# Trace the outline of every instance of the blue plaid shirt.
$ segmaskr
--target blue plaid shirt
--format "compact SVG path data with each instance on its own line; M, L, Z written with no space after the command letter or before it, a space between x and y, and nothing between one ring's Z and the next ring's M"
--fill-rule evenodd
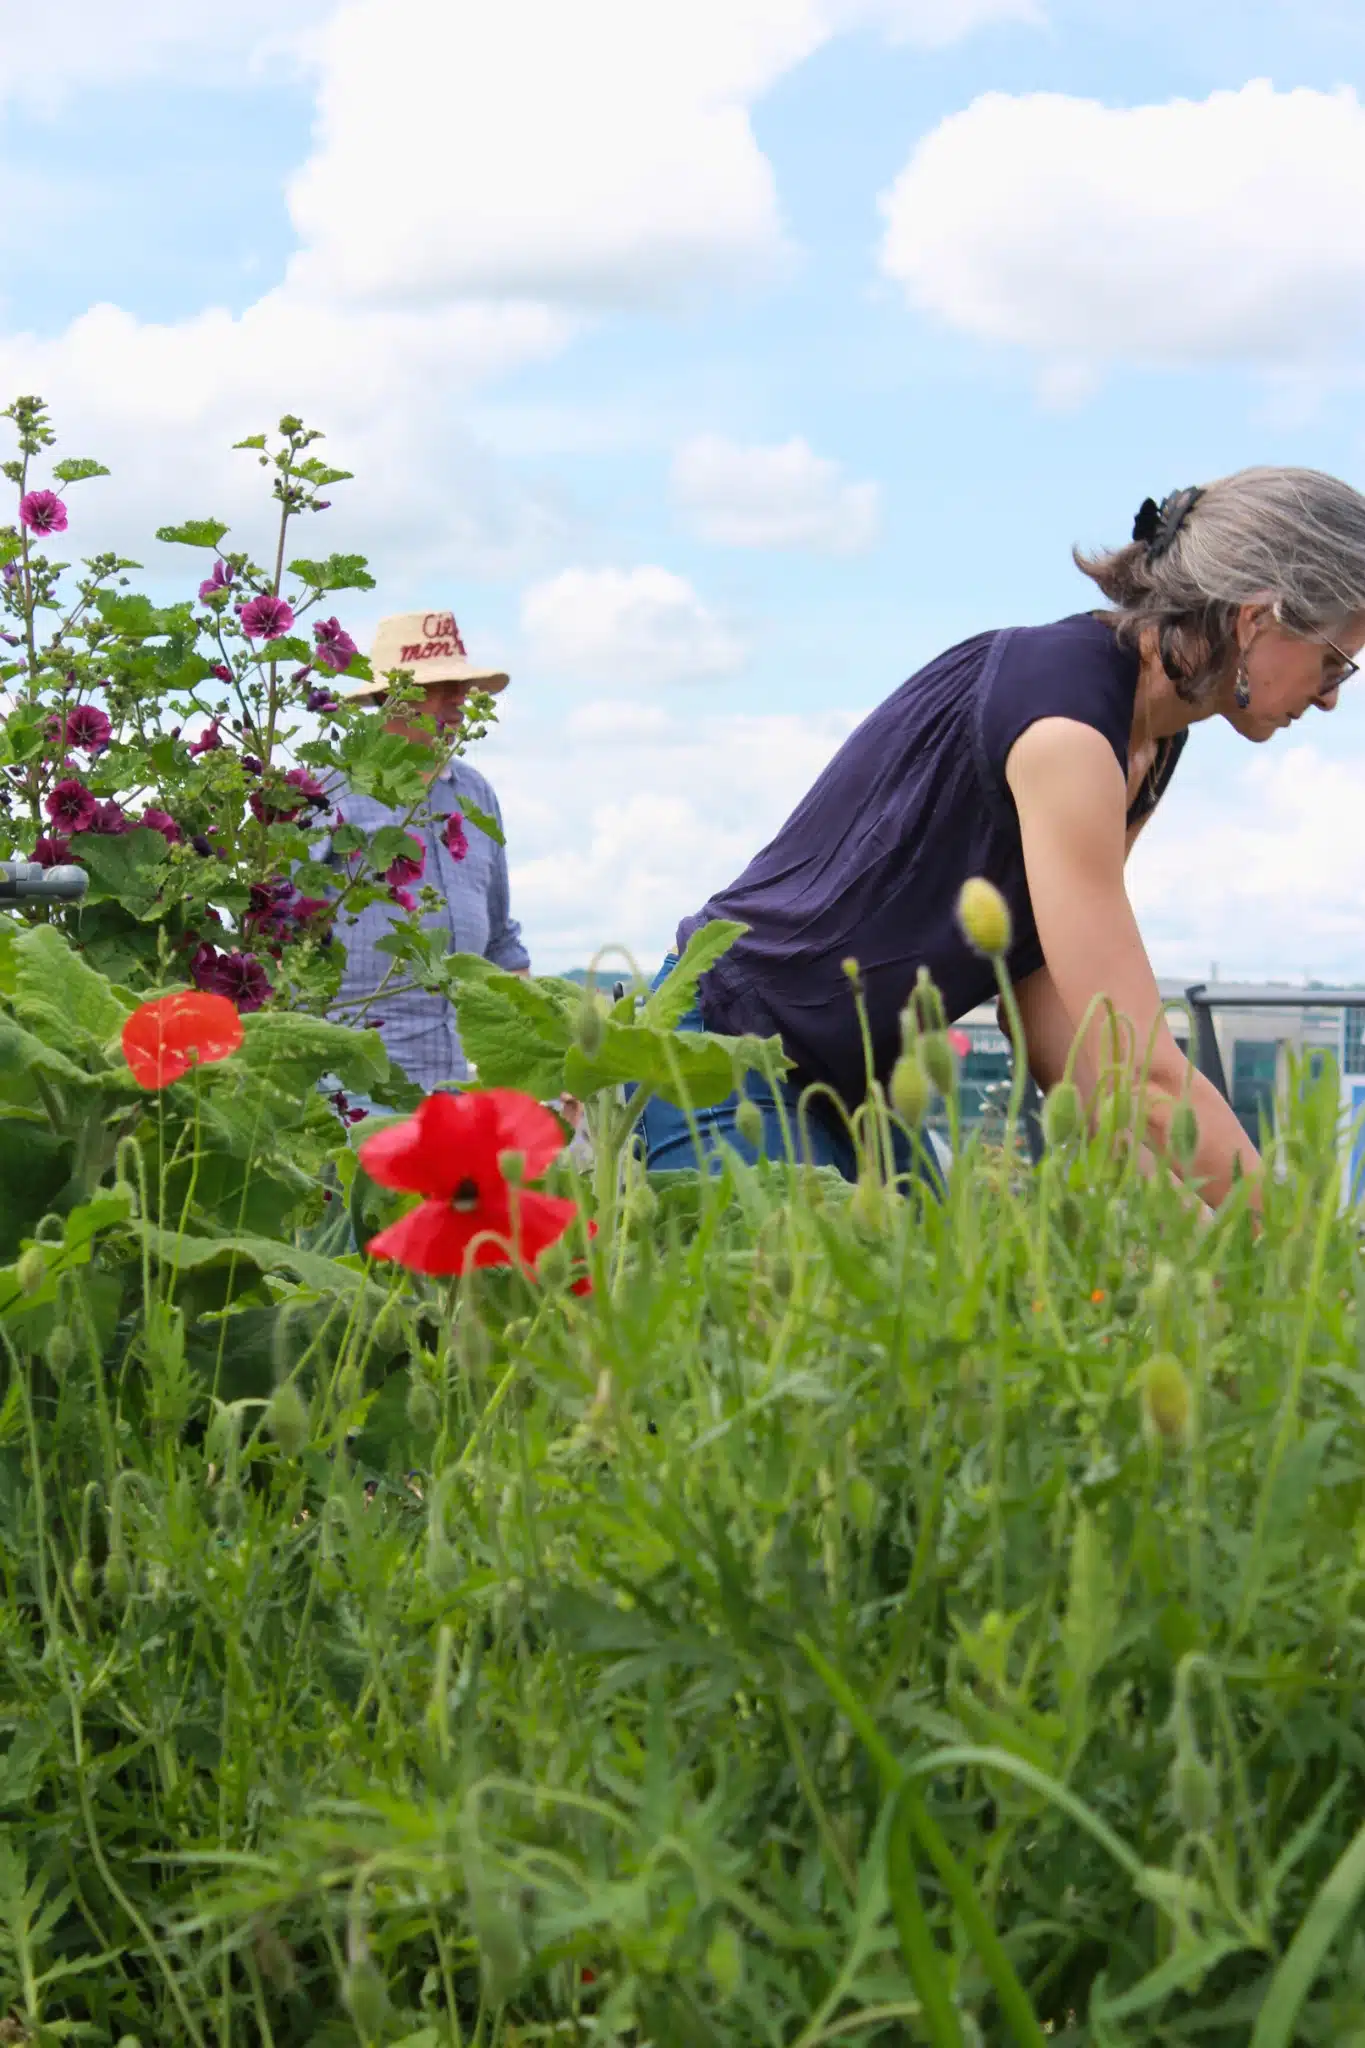
M429 884L441 897L440 907L424 917L425 926L445 933L450 951L478 954L511 972L529 967L529 957L510 909L506 849L466 821L467 856L457 862L445 847L445 821L467 800L502 824L499 807L490 783L458 756L434 779L425 805L404 828L427 849L422 880L411 885L414 895ZM336 918L336 932L347 952L344 975L332 1015L338 1022L377 1026L391 1058L415 1084L428 1091L466 1078L469 1069L458 1036L454 1007L443 997L409 987L391 996L386 992L360 1015L353 1006L371 996L391 969L393 984L408 982L408 970L374 947L403 914L395 904L375 903L352 917L343 907ZM332 797L336 819L370 833L405 822L403 814L342 786ZM315 856L344 871L344 863L326 840Z

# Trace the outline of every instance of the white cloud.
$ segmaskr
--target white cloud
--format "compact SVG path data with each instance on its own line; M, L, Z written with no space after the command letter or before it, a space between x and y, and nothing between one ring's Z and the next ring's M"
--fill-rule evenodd
M0 392L39 390L50 402L63 453L94 454L114 471L112 482L86 485L73 499L73 528L82 551L115 545L153 567L160 557L146 546L156 525L188 515L252 520L252 536L271 513L260 470L230 444L253 432L271 429L284 409L296 411L328 434L322 451L358 476L358 485L338 487L326 532L362 522L366 540L394 573L409 579L457 568L494 573L535 567L552 541L562 541L563 516L552 500L515 486L461 429L450 406L492 370L542 357L561 346L569 327L563 317L534 306L464 305L424 315L334 309L281 287L238 316L216 309L173 325L144 322L111 305L95 306L53 340L29 335L0 336ZM301 552L315 551L321 528L297 541ZM445 408L428 402L434 386L446 393Z
M1280 92L1258 81L1205 99L1121 109L1055 94L986 94L930 132L884 198L883 266L917 306L983 341L1022 345L1041 357L1054 390L1074 394L1095 366L1118 360L1164 367L1230 361L1271 369L1296 364L1328 365L1354 354L1365 337L1365 111L1353 90Z
M947 46L982 28L1010 22L1040 27L1045 17L1043 7L1032 0L844 0L848 13L863 15L882 28L891 40L933 48Z
M735 671L745 659L745 644L734 628L705 604L687 580L659 566L641 566L631 570L568 568L525 592L520 619L534 665L547 671L586 678L597 685L648 686L712 678Z
M23 100L51 112L80 89L115 87L141 78L172 76L189 82L242 83L285 66L293 73L306 56L310 35L335 5L335 0L234 0L231 6L211 7L189 0L63 0L61 5L35 6L24 0L0 0L0 100Z
M876 538L880 513L880 489L874 482L846 483L837 463L817 455L801 437L776 446L742 446L715 434L697 437L677 452L671 482L675 499L701 538L724 545L764 548L796 548L831 554L864 552Z
M610 699L586 702L561 727L549 728L530 702L507 700L504 722L477 758L498 791L507 831L514 914L524 922L534 964L541 972L585 964L597 947L610 943L627 946L643 969L658 967L681 918L699 909L710 893L733 880L788 815L858 719L858 713L827 712L812 716L709 715L704 724L658 711L642 724L638 706Z
M1134 904L1158 967L1203 978L1215 959L1224 978L1268 978L1310 970L1318 979L1354 982L1363 979L1361 906L1365 896L1365 846L1359 831L1361 718L1351 709L1332 715L1344 731L1334 732L1332 754L1308 743L1271 743L1236 764L1238 743L1196 731L1185 766L1133 856L1131 882ZM1196 757L1221 750L1228 765L1215 774Z

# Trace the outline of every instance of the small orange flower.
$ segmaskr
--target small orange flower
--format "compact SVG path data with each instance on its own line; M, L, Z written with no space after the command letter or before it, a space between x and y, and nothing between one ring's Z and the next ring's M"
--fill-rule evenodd
M1091 1302L1096 1305L1103 1303L1107 1299L1106 1291L1102 1288L1098 1288L1092 1291L1090 1298Z

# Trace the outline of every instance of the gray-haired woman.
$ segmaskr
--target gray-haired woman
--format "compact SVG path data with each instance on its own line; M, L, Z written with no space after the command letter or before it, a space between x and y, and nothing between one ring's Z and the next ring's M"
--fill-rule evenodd
M1365 498L1346 484L1313 470L1259 468L1142 505L1129 545L1075 559L1113 607L1037 627L985 633L941 655L896 691L851 736L780 832L736 881L678 927L678 948L708 919L736 919L749 929L702 982L694 1027L780 1036L795 1068L781 1092L789 1122L801 1089L822 1082L851 1108L865 1096L866 1057L842 964L851 955L862 967L876 1076L885 1084L899 1049L899 1014L923 965L957 1017L991 995L992 969L967 945L954 914L963 882L982 875L1002 891L1014 920L1010 961L1035 1079L1054 1084L1095 998L1106 997L1129 1023L1137 1062L1151 1049L1146 1138L1163 1148L1174 1103L1188 1094L1198 1115L1199 1145L1184 1172L1214 1204L1226 1197L1238 1166L1253 1176L1261 1163L1230 1108L1202 1076L1191 1072L1172 1036L1125 888L1125 859L1168 785L1192 727L1218 715L1249 741L1264 742L1314 708L1331 711L1365 641ZM650 1166L695 1164L685 1120L658 1101L643 1113ZM808 1108L810 1157L855 1172L845 1127L815 1095ZM734 1128L738 1096L700 1118L706 1151L721 1141L752 1158L754 1149ZM771 1088L753 1075L745 1088L763 1115L762 1150L781 1152L783 1120ZM1102 1026L1094 1022L1080 1049L1076 1077L1087 1092L1098 1086Z

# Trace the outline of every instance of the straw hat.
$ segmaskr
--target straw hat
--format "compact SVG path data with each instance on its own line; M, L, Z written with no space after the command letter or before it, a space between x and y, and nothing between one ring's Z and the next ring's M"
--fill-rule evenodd
M373 678L357 683L344 693L350 700L365 701L385 695L393 670L410 670L418 687L444 682L474 684L495 694L506 688L509 679L506 672L483 667L470 661L452 613L435 610L390 616L379 622L370 656Z

